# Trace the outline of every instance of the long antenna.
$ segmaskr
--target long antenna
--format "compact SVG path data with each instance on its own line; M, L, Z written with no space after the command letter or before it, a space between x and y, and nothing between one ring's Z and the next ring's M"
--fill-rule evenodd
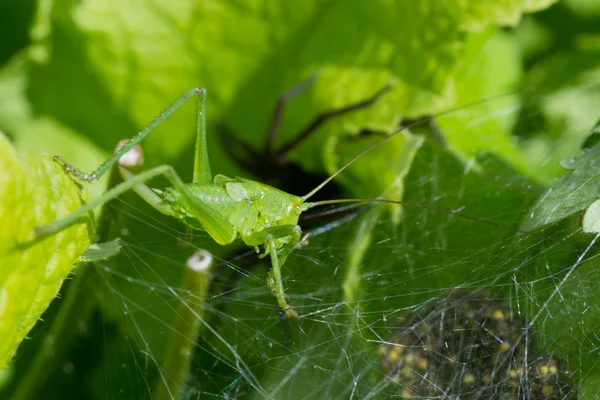
M513 231L531 236L538 236L544 238L544 236L535 234L531 232L512 227L499 223L463 214L458 210L447 209L416 203L384 199L340 199L336 200L327 200L310 203L306 203L309 208L325 205L348 203L379 203L399 205L414 207L455 215L462 218Z
M461 106L446 110L437 114L424 117L414 122L404 126L377 141L354 157L321 183L310 192L301 198L305 201L314 195L353 163L367 153L384 142L404 131L439 117L477 105L492 101L497 99L525 92L521 90L519 91L513 91L482 99L467 103Z

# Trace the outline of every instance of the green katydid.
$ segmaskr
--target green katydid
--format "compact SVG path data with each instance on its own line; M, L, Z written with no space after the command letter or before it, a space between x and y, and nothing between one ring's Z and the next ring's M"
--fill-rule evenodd
M195 88L185 92L144 128L123 145L93 172L87 175L56 155L55 160L62 163L67 173L80 180L90 182L97 180L125 155L186 102L195 97L197 101L196 124L196 143L192 184L186 184L170 165L162 165L135 175L124 167L118 166L125 180L102 195L76 210L64 218L36 228L37 237L41 239L64 229L89 212L129 190L133 189L149 204L162 213L175 217L193 229L206 231L219 245L228 245L238 238L258 251L260 245L264 246L262 257L270 255L272 267L267 282L286 318L298 318L297 312L289 306L281 275L281 268L292 251L303 242L302 232L298 222L301 213L316 206L330 204L354 202L406 204L400 201L380 199L349 199L306 202L316 193L349 166L376 146L423 120L410 124L379 140L361 152L306 195L296 196L262 183L243 178L230 178L223 175L212 176L206 143L206 89ZM146 186L145 182L162 175L173 185L163 191L153 190ZM420 207L457 214L456 212L415 204ZM452 112L449 110L436 116ZM430 121L432 116L424 118Z

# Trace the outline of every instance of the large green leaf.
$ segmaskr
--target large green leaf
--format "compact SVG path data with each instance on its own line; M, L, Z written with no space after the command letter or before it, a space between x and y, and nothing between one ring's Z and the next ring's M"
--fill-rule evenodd
M24 159L18 158L4 134L0 134L0 185L2 192L0 199L0 300L0 353L0 368L4 367L16 350L18 346L56 295L62 283L79 257L90 244L90 220L80 222L57 234L39 242L35 242L34 228L59 218L80 206L85 198L85 194L51 157L35 153L27 154Z
M468 29L483 28L495 23L514 24L524 9L524 2L517 0L495 0L484 8L460 0L392 1L306 1L292 6L286 2L179 1L164 3L87 0L80 2L55 2L39 11L34 56L38 63L32 74L30 93L36 107L81 132L85 132L107 149L145 124L181 93L193 86L208 87L212 120L226 118L226 122L248 137L263 131L276 97L308 74L326 66L342 68L388 70L396 79L404 104L389 111L396 115L420 115L447 107L454 102L453 74L461 57ZM147 146L150 154L172 157L182 151L191 138L192 108L187 108L168 123L171 134L153 137ZM338 97L345 92L365 97L378 88L366 87L359 93L352 87L341 86L335 76L330 76L328 85ZM315 108L302 110L302 117L314 114Z

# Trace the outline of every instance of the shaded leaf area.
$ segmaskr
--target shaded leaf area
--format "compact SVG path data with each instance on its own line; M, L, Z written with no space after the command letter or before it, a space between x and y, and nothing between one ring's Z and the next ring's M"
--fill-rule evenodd
M3 339L0 348L0 368L4 368L22 341L57 294L63 281L71 271L72 266L89 245L93 219L89 218L73 225L59 234L41 241L36 241L34 228L62 217L83 204L87 196L79 188L50 157L36 153L28 153L23 160L18 158L6 136L0 132L0 149L2 164L0 170L0 185L3 189L0 199L0 218L2 222L0 234L0 296L2 300L0 310L0 335Z
M598 5L593 2L575 2L565 1L527 21L517 32L524 62L528 65L523 76L523 85L533 90L530 96L525 97L513 133L520 138L522 150L533 164L545 165L541 178L549 186L564 174L564 170L559 162L548 163L547 160L565 160L577 153L585 139L598 120L597 110L600 106L600 87L597 83L600 69L600 49L596 18L598 13L581 11L587 3L591 10ZM527 37L537 39L529 42Z
M574 214L583 212L599 198L600 186L599 163L598 159L600 152L600 143L596 143L591 148L583 149L582 152L565 161L564 165L570 171L554 185L547 190L540 198L529 214L524 224L524 229L530 230L554 223ZM586 224L591 223L586 220Z
M18 2L3 2L0 6L0 37L5 38L10 38L10 40L3 40L0 44L0 65L4 64L14 54L30 43L30 39L27 30L27 28L33 17L36 4L35 0L26 0Z

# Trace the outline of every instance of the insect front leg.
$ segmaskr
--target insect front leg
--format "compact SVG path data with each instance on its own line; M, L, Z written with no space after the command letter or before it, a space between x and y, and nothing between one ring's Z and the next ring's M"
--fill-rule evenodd
M276 297L279 305L287 318L291 318L298 319L299 317L297 312L288 305L288 299L283 286L281 271L281 267L285 262L287 258L301 238L302 233L300 227L296 225L287 225L268 229L257 234L261 236L265 234L264 239L265 253L269 254L271 259L272 268L267 278L267 284L272 292ZM289 239L285 245L278 250L276 240L287 236Z
M300 226L296 225L292 227L291 237L292 239L280 250L279 254L279 258L282 266L289 255L294 249L298 248L302 238L302 231Z

